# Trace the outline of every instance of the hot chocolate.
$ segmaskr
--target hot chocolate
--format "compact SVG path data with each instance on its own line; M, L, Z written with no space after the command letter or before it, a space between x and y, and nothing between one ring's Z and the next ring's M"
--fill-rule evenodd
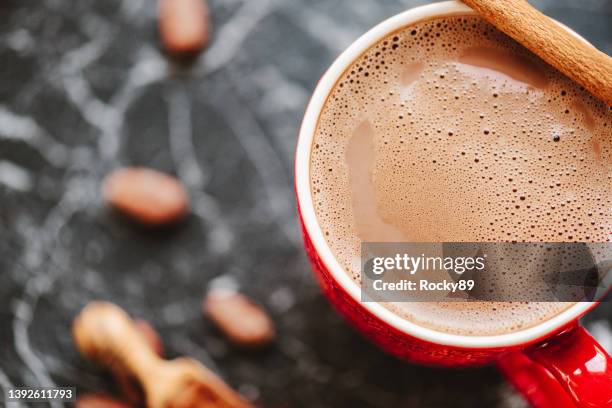
M327 241L343 267L356 281L360 281L360 243L365 242L436 242L473 241L566 242L604 242L612 240L612 115L609 108L478 16L454 16L427 21L403 29L382 40L356 60L335 85L320 116L311 156L311 187L316 214ZM384 304L403 318L440 331L471 335L491 335L516 331L545 321L569 307L570 303L538 302L468 302L434 303L401 302Z

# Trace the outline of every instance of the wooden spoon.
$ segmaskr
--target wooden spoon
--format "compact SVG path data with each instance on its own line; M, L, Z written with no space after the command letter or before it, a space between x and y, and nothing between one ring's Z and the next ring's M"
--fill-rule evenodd
M594 47L571 34L552 20L535 9L524 0L463 0L463 2L475 10L492 24L517 41L580 85L609 106L612 106L612 58Z
M73 336L77 346L82 354L111 368L124 370L138 381L144 391L148 408L248 408L252 406L214 374L195 360L184 357L169 361L161 359L151 348L143 337L136 329L134 321L121 309L114 304L97 301L86 306L73 322Z

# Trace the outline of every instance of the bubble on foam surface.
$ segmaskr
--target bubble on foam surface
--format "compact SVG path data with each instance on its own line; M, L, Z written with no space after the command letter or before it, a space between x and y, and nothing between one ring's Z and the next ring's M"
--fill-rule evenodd
M355 280L359 281L358 258L363 229L371 228L367 241L397 240L398 230L407 241L610 242L612 229L612 114L610 109L480 18L457 16L420 23L390 35L366 52L347 70L333 90L320 117L311 157L311 183L316 213L330 247ZM387 307L418 323L446 331L467 334L496 334L531 326L556 314L570 305L555 303L454 303L450 304L398 303ZM365 122L370 130L371 149L356 149L363 156L347 162L347 150L351 143L363 143L357 131ZM359 163L369 163L369 170L351 182ZM369 190L358 186L371 184Z

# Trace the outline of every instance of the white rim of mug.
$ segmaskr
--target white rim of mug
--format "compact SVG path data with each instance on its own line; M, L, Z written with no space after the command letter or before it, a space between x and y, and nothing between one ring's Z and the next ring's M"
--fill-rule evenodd
M430 19L456 15L477 14L474 10L458 1L452 0L417 7L398 14L380 23L357 39L337 58L319 81L308 105L299 134L295 163L295 182L300 211L305 227L318 254L335 280L349 295L366 309L386 323L400 331L416 338L437 344L467 348L491 348L517 346L544 338L570 322L579 318L598 303L594 302L579 302L544 322L515 332L497 335L473 336L446 333L421 326L402 318L387 308L375 302L361 302L360 287L341 266L325 239L317 218L312 200L310 180L310 159L313 140L322 108L338 80L353 62L380 40L392 33L410 25ZM575 36L586 42L582 37L561 23L554 21Z

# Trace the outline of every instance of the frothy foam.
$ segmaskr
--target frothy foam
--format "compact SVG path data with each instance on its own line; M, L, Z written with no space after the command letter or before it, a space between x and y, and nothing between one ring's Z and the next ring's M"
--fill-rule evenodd
M612 115L610 109L479 17L458 16L426 21L392 34L367 51L344 74L331 94L319 119L311 156L311 186L316 213L330 247L348 273L359 282L359 249L362 241L450 242L454 241L585 242L610 242L612 227ZM561 312L572 304L547 302L457 303L394 303L385 305L404 318L444 332L474 335L507 333L532 326Z

